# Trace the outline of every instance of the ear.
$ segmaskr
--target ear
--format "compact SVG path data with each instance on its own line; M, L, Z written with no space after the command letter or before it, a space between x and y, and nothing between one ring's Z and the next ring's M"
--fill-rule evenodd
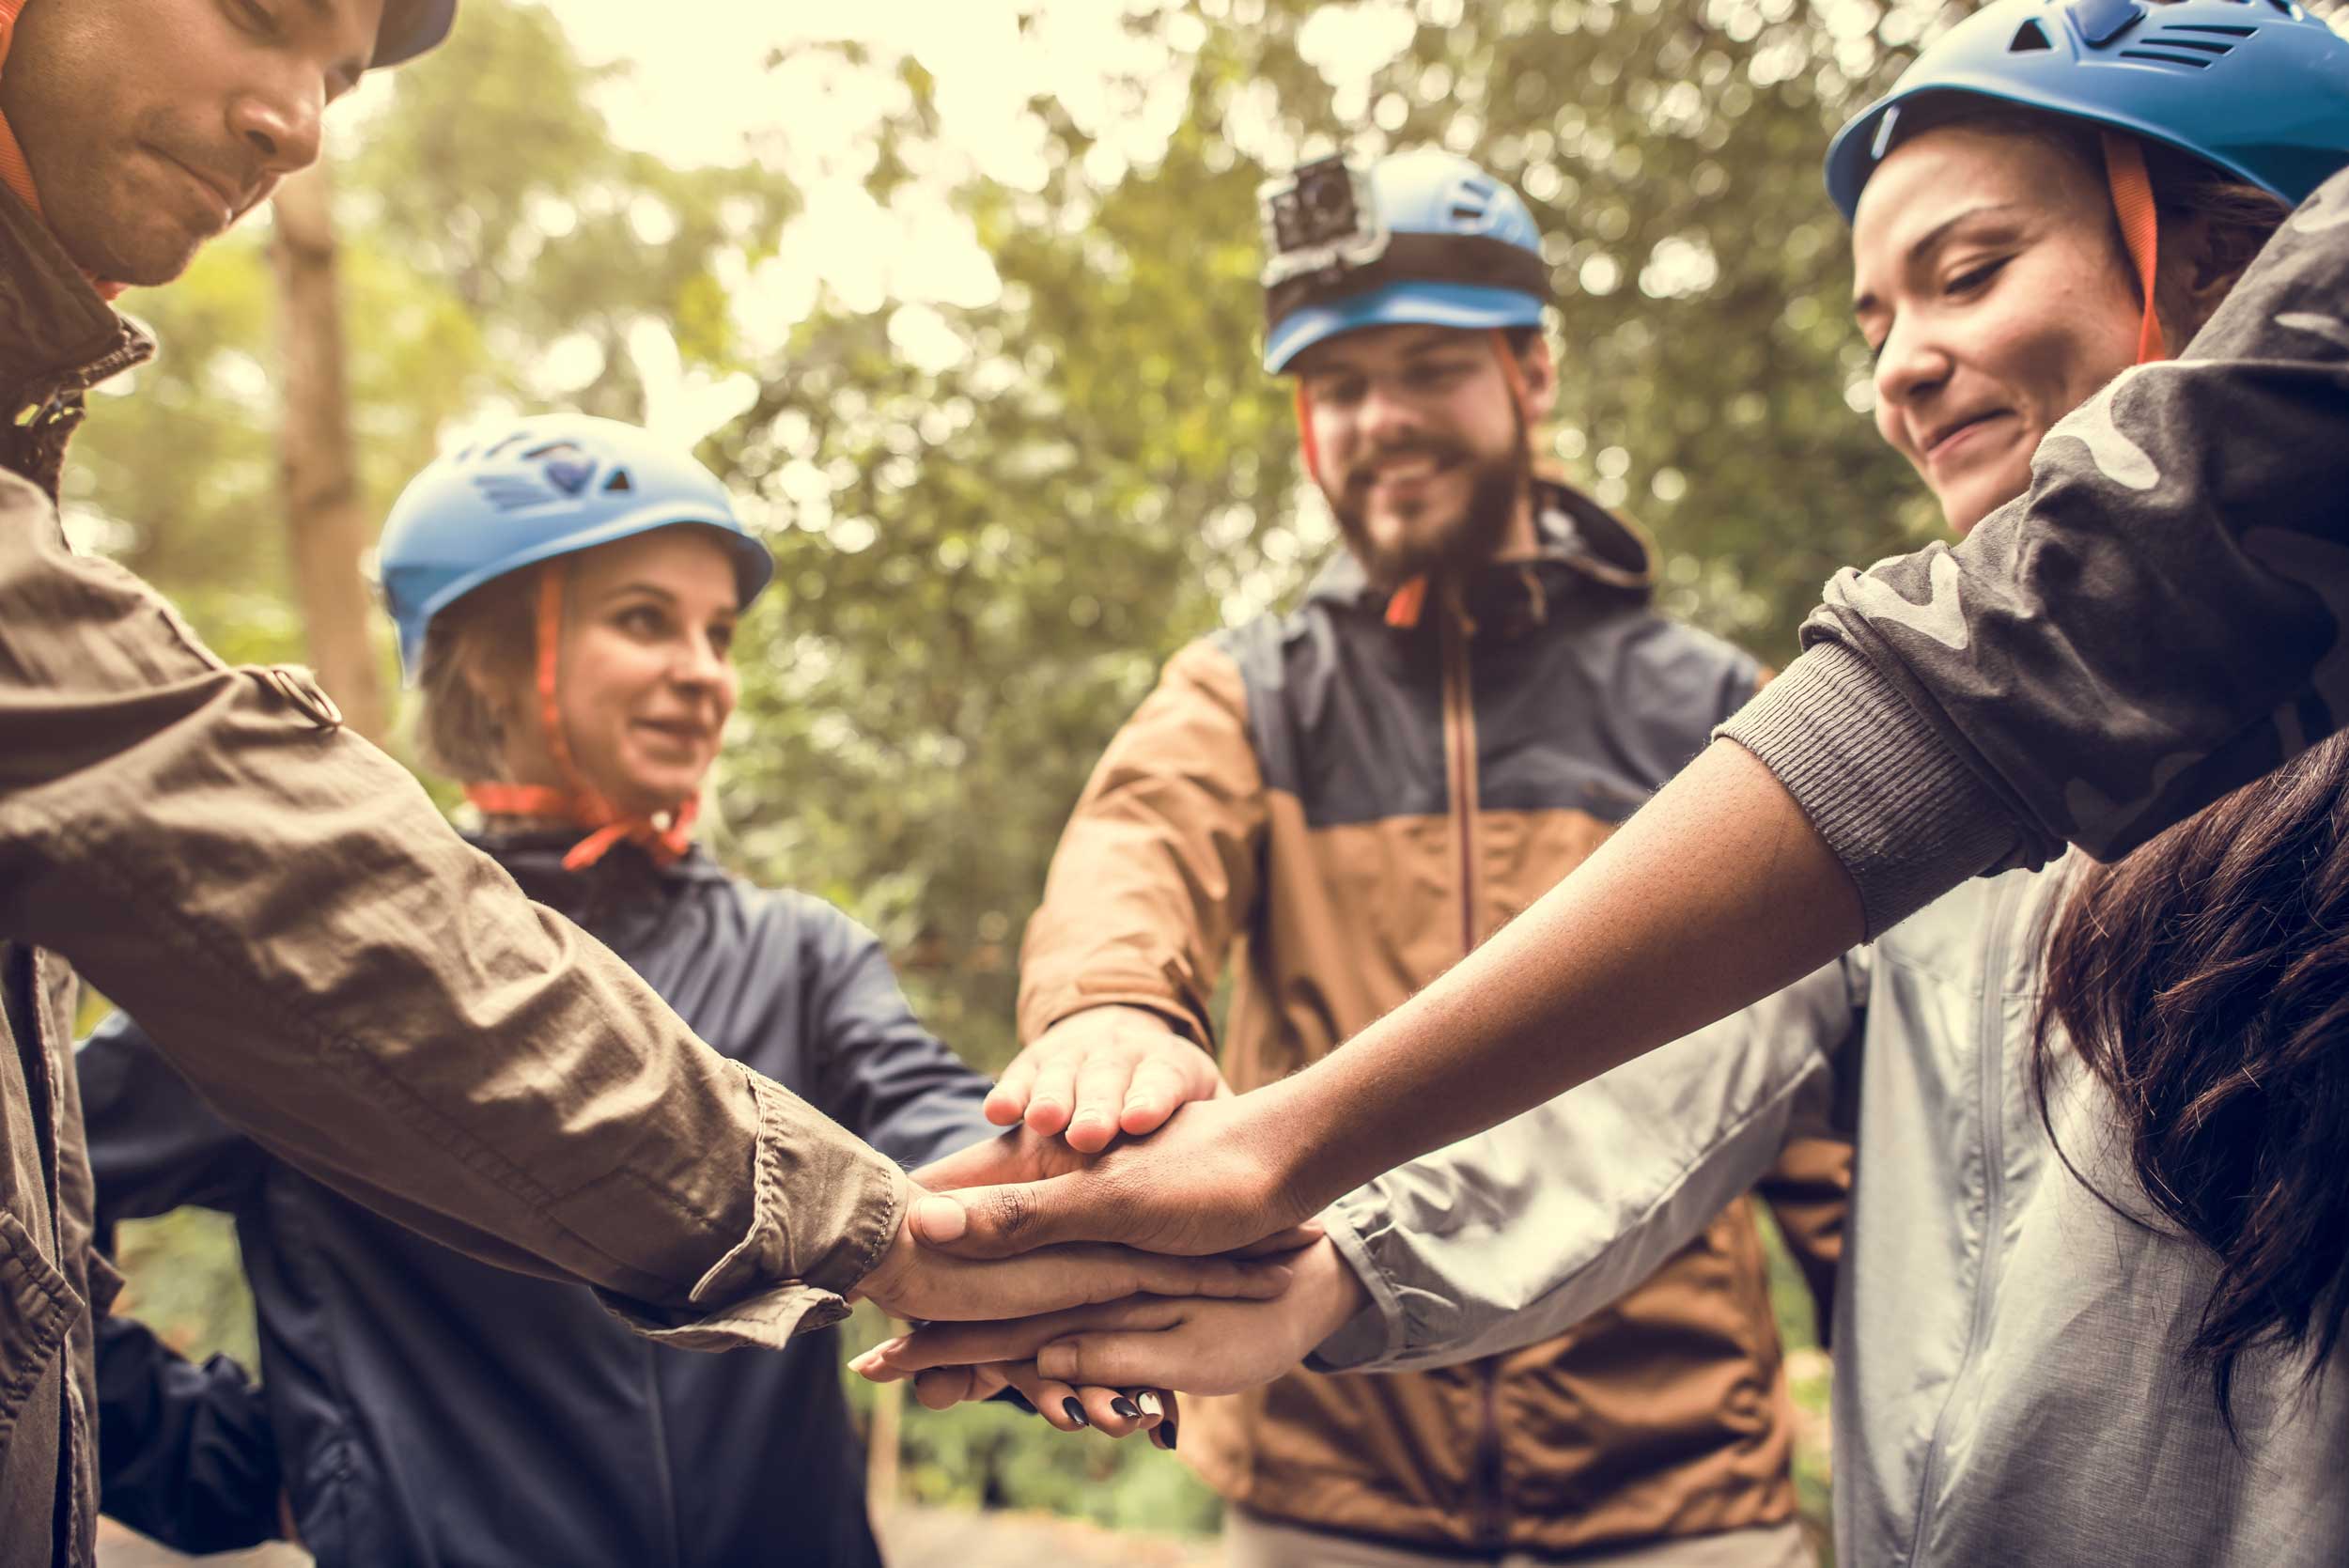
M1558 374L1554 356L1546 334L1536 332L1518 360L1526 393L1525 421L1529 427L1537 426L1549 417L1554 409L1558 394Z

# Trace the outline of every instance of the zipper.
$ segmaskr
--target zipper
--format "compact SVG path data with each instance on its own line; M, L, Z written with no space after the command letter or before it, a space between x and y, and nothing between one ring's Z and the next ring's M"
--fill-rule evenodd
M2003 1102L2006 932L2021 887L1997 887L1984 924L1976 1068L1983 1169L1983 1218L1981 1258L1977 1267L1968 1333L1920 1470L1915 1524L1906 1563L1920 1560L1952 1410L1982 1343L1995 1291L2002 1218Z
M1446 606L1441 622L1445 732L1448 777L1459 881L1461 950L1463 957L1473 952L1481 940L1476 919L1477 894L1475 818L1478 789L1476 742L1467 643L1472 630L1456 606Z
M1479 946L1476 820L1478 793L1477 746L1469 651L1473 626L1455 602L1444 605L1440 619L1448 781L1459 886L1461 955L1465 957ZM1470 1529L1478 1546L1497 1548L1505 1544L1507 1524L1503 1496L1504 1464L1498 1400L1499 1367L1491 1358L1473 1363L1477 1383L1477 1434L1470 1482Z

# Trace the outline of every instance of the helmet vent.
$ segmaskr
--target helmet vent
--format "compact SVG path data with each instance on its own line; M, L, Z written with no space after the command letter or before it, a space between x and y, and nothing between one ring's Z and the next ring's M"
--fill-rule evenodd
M2145 48L2134 48L2118 51L2120 57L2205 70L2213 63L2213 59L2193 54L2173 53Z
M2027 20L2019 27L2009 46L2009 53L2020 53L2050 50L2053 44L2037 20Z
M615 471L602 487L605 493L621 493L632 491L633 487L626 469Z

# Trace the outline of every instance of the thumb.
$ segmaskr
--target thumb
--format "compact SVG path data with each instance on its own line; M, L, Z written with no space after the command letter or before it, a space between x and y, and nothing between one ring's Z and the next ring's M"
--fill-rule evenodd
M1076 1234L1074 1205L1069 1203L1071 1175L1027 1184L965 1188L951 1194L929 1194L916 1201L910 1220L917 1239L950 1254L973 1258L1003 1258L1071 1239L1092 1239Z

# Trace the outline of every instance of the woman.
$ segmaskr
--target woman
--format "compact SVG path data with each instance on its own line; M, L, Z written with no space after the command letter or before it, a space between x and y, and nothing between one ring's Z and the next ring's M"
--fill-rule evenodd
M257 1308L264 1384L257 1391L226 1362L191 1369L130 1324L111 1324L101 1352L106 1510L194 1550L241 1545L276 1534L281 1486L301 1537L322 1563L875 1563L859 1448L839 1384L837 1330L803 1334L786 1354L706 1356L634 1339L586 1289L508 1274L437 1246L309 1181L221 1122L164 1066L132 1021L114 1017L80 1055L101 1225L192 1203L233 1213ZM692 839L696 805L735 705L734 629L772 572L768 550L738 520L724 488L691 458L633 427L579 415L523 419L429 466L406 490L385 527L381 567L405 667L421 688L420 748L485 814L476 841L535 898L566 913L627 959L711 1046L776 1079L905 1164L923 1163L992 1135L979 1109L989 1086L917 1024L874 937L818 898L756 887L721 869ZM1011 1379L1054 1426L1126 1433L1160 1424L1158 1398L1064 1388L1020 1372Z
M2338 1563L2349 1550L2349 1390L2341 1384L2349 1192L2337 1169L2349 1110L2349 742L2337 737L2109 867L2072 865L1964 887L1797 989L1449 1153L1407 1166L1340 1203L1288 1297L1262 1310L1136 1303L1012 1327L930 1329L862 1362L879 1374L1033 1352L1056 1375L1161 1377L1206 1392L1250 1384L1318 1345L1323 1365L1396 1368L1487 1354L1578 1321L1686 1236L1686 1222L1751 1178L1810 1089L1833 1079L1858 1101L1859 1174L1835 1323L1838 1555L1874 1562ZM2349 160L2349 50L2311 23L2217 1L2122 8L2006 0L1956 29L1841 138L1828 168L1855 228L1858 318L1877 356L1878 427L1917 467L1960 534L2029 484L2030 454L2071 409L2133 363L2191 335L2305 187ZM2294 173L2235 155L2201 92L2237 53L2233 91L2266 90L2281 117L2332 129L2331 157ZM2111 445L2092 409L2063 426L2121 471L2151 458ZM960 1379L931 1373L925 1398L946 1398Z

